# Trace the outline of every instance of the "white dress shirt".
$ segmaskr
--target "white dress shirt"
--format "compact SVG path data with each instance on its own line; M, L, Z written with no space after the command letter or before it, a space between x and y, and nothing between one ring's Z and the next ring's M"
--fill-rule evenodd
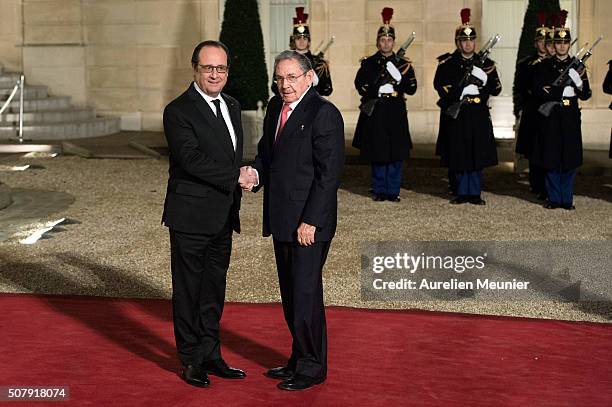
M193 82L194 87L198 92L204 99L208 104L214 114L216 115L216 108L212 100L220 100L220 105L221 113L229 131L234 150L236 150L236 137L234 129L231 120L228 108L226 103L224 99L219 95L216 97L212 97L203 92L199 87L196 82Z

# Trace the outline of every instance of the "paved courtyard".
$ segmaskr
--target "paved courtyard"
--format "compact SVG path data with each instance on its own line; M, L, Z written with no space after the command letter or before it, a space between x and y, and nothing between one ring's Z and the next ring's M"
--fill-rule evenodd
M97 295L104 296L169 298L171 294L168 232L160 223L167 176L167 158L99 159L64 154L54 158L31 158L15 155L0 157L3 165L31 164L34 168L19 172L1 171L0 181L13 188L15 202L0 214L0 277L0 291ZM612 302L584 303L564 303L546 299L535 301L407 301L401 302L363 301L360 294L361 244L365 241L443 241L460 240L509 241L603 241L612 241L612 179L606 153L590 154L576 185L576 211L546 210L529 192L524 179L516 178L509 160L485 172L485 206L449 205L444 170L429 153L433 146L421 146L406 166L401 203L373 202L369 196L369 166L360 165L350 148L339 197L339 225L324 272L326 304L376 308L416 308L448 311L576 320L609 321L612 314ZM280 301L271 240L261 237L261 210L263 193L244 195L241 214L244 233L235 236L227 289L227 300L245 302ZM19 240L46 223L60 218L68 219L33 245L20 244ZM111 156L130 149L111 140L83 141L92 151ZM163 136L154 134L134 134L131 138L163 151ZM512 159L508 151L500 151L502 159ZM609 270L600 270L610 283Z

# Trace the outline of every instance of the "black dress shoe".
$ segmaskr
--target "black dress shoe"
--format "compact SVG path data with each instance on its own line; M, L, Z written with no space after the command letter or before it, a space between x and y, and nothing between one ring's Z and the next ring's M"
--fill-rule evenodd
M373 201L379 202L384 201L385 201L385 196L381 194L374 194L372 197Z
M546 209L556 209L560 207L560 205L549 201L548 201L542 206Z
M200 387L208 387L210 383L209 379L206 373L199 368L195 366L191 365L187 365L183 370L182 374L182 378L189 384L193 386Z
M200 367L203 372L214 375L224 378L231 379L242 379L246 377L246 373L242 370L230 367L227 364L223 359L218 359L210 361L203 362Z
M267 377L275 379L284 380L291 378L293 376L294 372L287 367L276 367L278 368L273 368L268 370L265 374Z
M574 210L576 209L574 205L570 204L565 204L561 205L562 208L566 210Z
M479 196L473 196L468 199L469 203L476 205L486 205L486 201L485 201Z
M387 195L386 198L387 201L396 202L400 202L401 200L400 196L398 195Z
M454 205L461 204L468 202L467 198L464 196L457 196L449 201L449 203Z
M277 387L282 390L296 391L297 390L304 390L314 386L323 382L326 378L313 378L301 375L298 374L278 384Z
M536 199L543 201L547 199L548 198L546 193L543 193L541 192L536 195Z

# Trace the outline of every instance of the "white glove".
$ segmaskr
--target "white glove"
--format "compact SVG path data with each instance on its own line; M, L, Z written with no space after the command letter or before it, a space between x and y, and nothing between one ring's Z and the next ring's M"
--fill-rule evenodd
M576 70L572 68L569 71L569 75L572 80L576 86L577 88L581 88L583 84L583 82L580 76Z
M387 61L386 66L386 68L389 73L397 82L401 81L402 76L400 72L397 68L391 61Z
M483 86L486 85L488 77L486 73L480 68L476 66L473 66L473 68L471 72L471 74L483 82Z
M318 85L319 81L318 75L315 72L313 76L312 86L314 87Z
M574 97L576 96L574 88L571 86L566 86L563 91L562 97Z
M479 95L479 91L477 86L473 84L470 84L464 88L461 94L460 99L463 99L464 96L469 95Z
M389 94L394 92L394 89L392 84L387 84L380 86L378 92L380 94Z

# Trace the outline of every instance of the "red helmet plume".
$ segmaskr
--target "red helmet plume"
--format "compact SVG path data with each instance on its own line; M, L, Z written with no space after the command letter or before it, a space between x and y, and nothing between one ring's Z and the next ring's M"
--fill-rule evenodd
M469 23L470 21L470 14L471 12L469 8L463 8L460 13L462 22L462 25L465 25Z
M393 9L388 7L384 7L381 13L383 22L383 24L390 24L393 14Z

